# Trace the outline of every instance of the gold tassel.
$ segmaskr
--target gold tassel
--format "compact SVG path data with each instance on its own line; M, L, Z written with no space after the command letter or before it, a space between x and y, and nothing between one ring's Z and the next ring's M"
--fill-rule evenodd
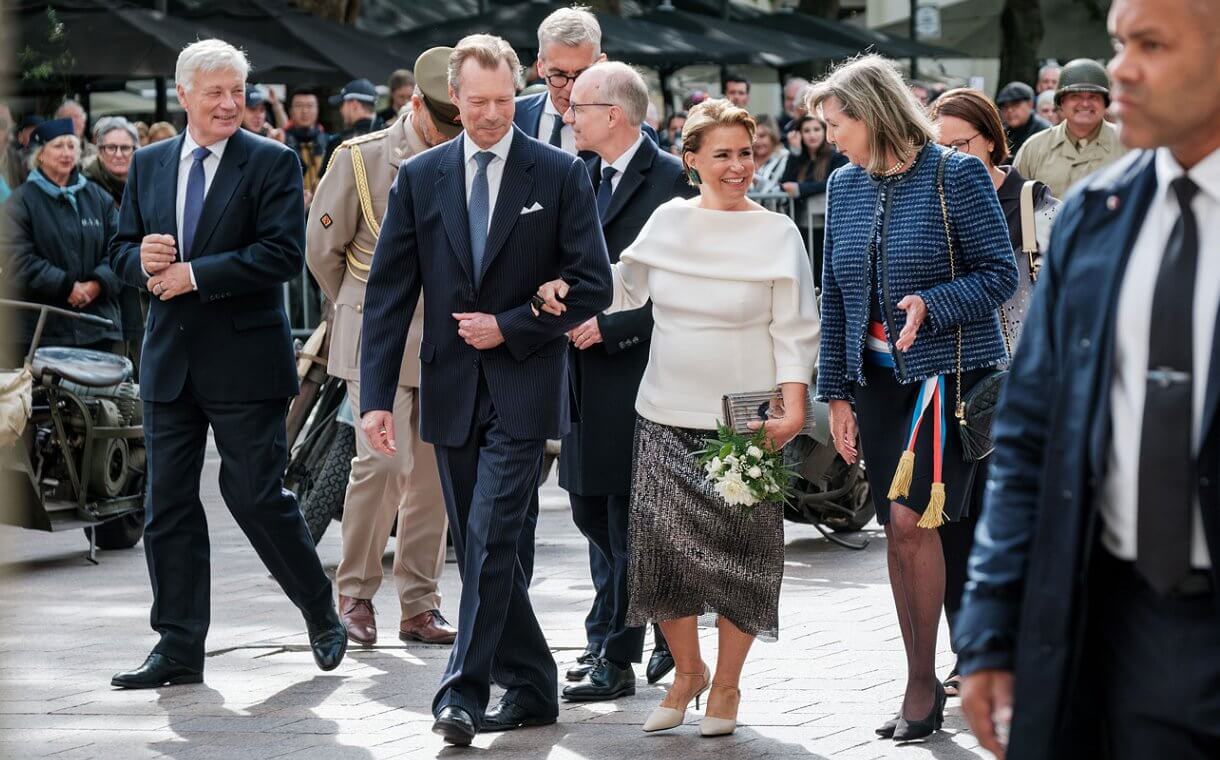
M944 510L946 499L945 484L937 482L931 485L930 502L918 523L919 528L937 528L945 524Z
M915 456L914 451L907 450L902 453L893 478L887 498L892 501L909 495L913 475Z

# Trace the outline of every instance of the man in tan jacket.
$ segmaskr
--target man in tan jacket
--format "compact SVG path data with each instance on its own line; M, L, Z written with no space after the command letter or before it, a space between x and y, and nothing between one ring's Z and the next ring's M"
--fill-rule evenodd
M418 435L419 352L423 311L421 307L410 325L394 408L395 426L407 439L392 459L376 455L358 429L357 449L347 490L342 525L343 555L336 574L340 613L352 642L371 647L378 638L372 599L382 580L382 558L396 514L397 540L393 573L401 607L400 639L451 645L457 634L440 613L438 583L444 562L447 520L434 451ZM335 305L327 373L346 380L349 400L356 418L360 413L360 340L365 289L387 197L403 161L462 133L458 112L447 95L447 64L451 49L438 47L424 52L415 63L416 88L410 111L388 128L349 140L337 150L315 193L307 226L307 264L325 294Z

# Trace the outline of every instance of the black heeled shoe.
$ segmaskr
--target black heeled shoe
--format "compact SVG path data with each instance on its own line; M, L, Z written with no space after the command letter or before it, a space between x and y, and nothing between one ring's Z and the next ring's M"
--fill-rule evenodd
M887 739L892 739L898 724L901 719L901 712L893 718L889 720L876 729L875 732L879 737Z
M936 683L936 695L933 707L927 718L920 720L910 721L900 717L892 737L895 742L905 742L925 738L941 728L943 724L946 695L942 684Z

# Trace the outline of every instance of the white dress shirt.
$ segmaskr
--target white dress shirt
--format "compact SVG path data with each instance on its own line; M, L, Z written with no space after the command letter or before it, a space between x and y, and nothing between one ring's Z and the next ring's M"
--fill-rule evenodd
M176 224L178 232L176 239L179 258L182 254L181 244L185 202L190 171L194 162L193 151L200 146L194 141L189 129L185 130L179 162L176 201ZM211 186L229 137L207 146L212 153L202 161L205 177L204 194L205 199ZM187 263L193 290L198 289L192 267ZM197 229L196 236L200 233Z
M611 179L611 185L612 193L616 191L624 174L640 147L645 137L642 131L637 140L612 163L606 164L603 158L601 169L602 173L608 167L612 167L617 170Z
M544 110L539 122L537 139L548 144L553 126L556 119L562 122L563 116L554 105L548 91L545 101ZM561 149L575 156L578 152L572 125L564 124L561 133Z
M1120 291L1115 326L1115 350L1110 395L1112 429L1101 511L1104 523L1102 539L1107 548L1121 559L1135 560L1137 551L1137 514L1140 450L1154 290L1161 263L1172 228L1180 216L1178 201L1168 185L1184 172L1167 148L1159 148L1155 160L1157 188L1132 251ZM1217 312L1220 307L1220 150L1215 150L1187 173L1199 188L1191 204L1199 227L1199 252L1193 297L1193 447L1198 452L1202 414L1208 385L1220 379L1208 377ZM1199 503L1196 497L1193 515L1191 565L1199 569L1211 566L1203 528Z
M488 229L494 216L498 194L506 162L514 135L514 130L510 127L504 137L489 149L495 156L489 163L487 169L489 211L488 216ZM466 200L469 205L478 166L474 155L484 150L472 141L467 133L462 135L465 163Z

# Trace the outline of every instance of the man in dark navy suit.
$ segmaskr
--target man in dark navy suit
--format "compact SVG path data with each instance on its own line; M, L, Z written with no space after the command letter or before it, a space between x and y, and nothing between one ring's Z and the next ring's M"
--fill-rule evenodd
M1056 760L1069 758L1211 760L1220 756L1220 369L1220 78L1220 6L1203 0L1115 0L1108 15L1117 54L1109 63L1125 146L1134 151L1069 193L1061 207L995 422L987 501L977 530L967 593L953 632L961 657L963 710L983 747L1008 760Z
M636 394L648 360L652 321L651 305L611 315L600 314L572 330L573 370L580 414L563 443L560 460L560 485L569 492L574 521L609 572L605 577L593 576L598 600L605 599L609 614L606 635L583 682L564 688L563 697L575 701L609 700L635 693L635 676L631 664L641 660L645 629L626 626L629 500ZM633 242L656 208L675 197L691 197L698 192L687 180L680 159L661 152L655 143L640 132L649 101L647 85L637 72L623 63L602 62L583 73L573 87L565 119L574 130L578 149L592 153L587 163L595 188L599 214L612 263ZM656 670L649 668L649 681L655 681Z
M601 29L595 15L587 10L576 8L560 8L548 15L538 27L539 56L536 66L537 75L546 82L547 91L517 98L514 124L528 135L586 160L595 160L596 154L588 148L578 148L573 126L564 120L576 79L591 66L607 59L601 51ZM586 647L566 674L569 681L579 681L586 676L597 662L612 624L613 602L609 595L614 569L596 545L589 543L590 570L595 589L595 597L585 621ZM656 681L672 668L672 659L659 628L655 628L657 648L650 662L650 680ZM533 535L537 517L536 498L527 518L526 529L528 535ZM641 128L657 144L658 138L654 130L646 124ZM526 557L527 577L532 571L532 557Z
M453 744L469 744L475 733L554 723L558 715L556 667L528 597L528 577L521 557L533 549L522 530L539 483L545 439L561 437L570 427L567 331L608 307L612 298L609 264L587 171L580 160L530 138L513 126L514 96L520 70L516 54L504 39L474 34L458 43L449 62L450 97L459 108L465 134L403 163L389 198L366 292L362 344L362 429L374 448L387 455L394 451L393 401L407 331L422 290L425 313L420 353L420 434L435 446L462 583L459 633L434 704L434 731ZM558 276L575 282L564 316L534 315L530 302L539 285ZM507 691L498 707L485 714L492 681Z
M209 543L199 484L210 426L221 457L220 488L225 502L268 569L305 617L315 660L324 671L336 668L346 651L346 635L335 610L330 588L294 496L281 486L288 453L284 420L288 399L298 391L291 337L282 299L282 283L300 274L304 258L303 191L299 160L282 145L240 129L248 64L242 53L221 40L205 40L185 47L177 62L178 99L188 114L188 128L176 139L138 151L131 168L110 253L112 269L127 282L153 294L141 357L140 383L148 457L145 544L154 597L150 623L161 639L140 669L115 675L112 684L126 689L201 682L209 617Z

